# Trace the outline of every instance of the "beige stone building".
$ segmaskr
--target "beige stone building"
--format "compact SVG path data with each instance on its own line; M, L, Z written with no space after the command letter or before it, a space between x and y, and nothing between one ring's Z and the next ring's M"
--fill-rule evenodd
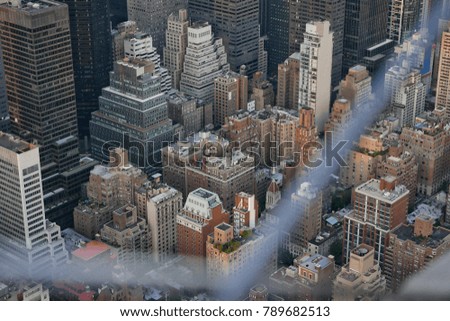
M403 128L400 139L405 151L409 152L415 156L418 164L418 172L417 193L424 194L429 196L434 194L442 188L444 183L449 180L450 176L450 142L450 128L437 117L432 115L426 115L423 117L417 117L415 126L411 127Z
M233 226L223 223L214 228L214 233L209 235L206 244L206 256L207 278L212 282L218 283L250 275L252 269L256 261L264 259L265 268L255 268L255 274L261 269L263 273L272 272L276 269L276 255L277 251L276 242L276 234L270 231L255 231L249 230L235 238L233 234Z
M152 180L140 187L135 193L135 201L137 208L137 216L145 219L148 224L149 232L149 248L151 248L152 256L153 261L157 263L163 263L172 258L176 254L177 248L177 242L176 219L177 215L182 208L182 196L181 192L165 184L160 181L160 174L155 174Z
M135 205L128 204L113 211L113 219L104 225L100 233L102 241L117 249L117 262L126 268L131 270L142 267L142 265L148 263L149 257L149 244L148 227L147 223L144 219L137 216L137 209Z
M333 256L327 257L317 254L310 255L306 254L296 258L293 265L288 267L283 267L279 269L270 276L269 285L270 291L280 296L286 300L304 301L319 300L330 300L331 296L331 291L332 279L335 267Z
M234 114L238 111L247 109L248 95L248 76L242 75L232 72L227 72L214 80L214 92L213 115L213 122L215 126L221 126L225 124L226 118Z
M295 215L292 219L292 223L290 233L290 242L306 249L308 245L308 241L314 238L320 231L323 211L322 206L322 193L319 189L314 187L311 183L306 182L301 184L300 188L296 192L291 195L291 199L292 209Z
M383 143L382 139L374 133L372 134L364 134L360 136L359 143L353 147L353 149L348 153L347 160L347 166L340 167L340 181L343 186L348 187L357 186L375 177L378 162L382 161L389 150Z
M167 69L172 80L172 88L180 89L181 74L183 70L184 59L186 51L188 39L188 29L189 23L187 11L186 9L180 9L177 14L171 13L167 20L167 28L165 36L165 46L163 52L163 64Z
M397 184L403 185L410 191L409 202L409 209L415 205L418 175L418 167L416 157L409 152L403 152L403 146L399 145L398 147L390 147L387 158L377 163L376 177L379 178L387 176L392 176L396 178Z
M180 189L183 193L184 199L191 192L199 188L203 188L218 194L222 201L225 208L230 212L234 204L234 198L236 193L243 192L255 194L255 159L250 155L245 155L241 150L232 150L229 140L220 138L208 132L202 132L188 138L187 142L179 142L167 147L163 151L163 166L164 181L170 185Z
M278 65L278 81L277 94L276 105L288 109L296 109L298 104L299 83L300 61L300 55L296 52L291 55L284 63Z
M344 98L340 98L335 101L329 118L327 122L325 123L325 127L324 132L333 132L333 141L337 141L341 139L345 138L345 131L348 127L349 122L351 119L352 114L351 107L351 102Z
M352 111L359 110L364 107L367 108L367 104L370 103L371 96L372 92L372 88L371 83L372 80L366 67L361 65L357 65L349 69L348 73L345 77L340 83L339 88L339 97L345 99L350 102Z
M365 244L358 245L358 247L351 251L349 263L342 267L341 271L333 282L333 301L350 301L361 300L368 301L381 300L386 293L386 279L381 273L381 269L378 263L374 258L375 253L374 248Z
M112 211L116 208L129 203L134 205L134 193L143 183L147 181L147 176L139 169L129 165L126 157L122 158L126 153L116 151L115 157L120 161L116 164L112 163L109 167L101 165L97 165L91 172L88 184L86 188L87 192L87 199L81 202L74 210L74 227L77 232L89 238L93 239L100 230L104 224L112 219Z
M255 106L256 110L263 110L267 106L273 106L275 102L275 98L273 86L268 80L264 80L261 72L256 72L253 78L253 85L251 99L255 100Z

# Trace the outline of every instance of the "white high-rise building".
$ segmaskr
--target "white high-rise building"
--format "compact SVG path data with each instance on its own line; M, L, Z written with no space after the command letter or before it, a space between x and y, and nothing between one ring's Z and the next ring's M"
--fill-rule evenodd
M0 132L0 261L0 271L5 269L19 273L23 276L32 275L40 275L48 272L51 268L64 264L68 258L68 254L64 246L64 241L61 236L60 226L45 220L39 148L14 136Z
M399 127L412 126L414 123L415 117L422 113L425 107L426 87L422 82L422 78L420 72L414 69L410 71L409 68L394 66L388 70L385 76L385 93L386 97L390 103L391 110L399 120Z
M327 20L322 22L311 22L306 25L306 31L304 34L304 41L301 45L300 50L300 68L299 91L299 108L311 108L315 110L316 125L319 132L322 132L329 115L331 82L333 43L333 33L330 29L330 24Z
M198 22L188 28L188 44L185 57L183 73L181 75L180 90L186 94L208 102L212 102L214 94L214 79L226 72L231 68L227 62L227 55L221 38L214 38L211 26L206 22Z
M161 67L160 60L160 56L157 52L157 49L153 46L153 42L152 38L149 34L141 32L137 32L129 35L124 41L124 51L125 57L151 61L155 64L155 74L161 76L161 90L166 93L171 89L171 81L170 77L166 68Z

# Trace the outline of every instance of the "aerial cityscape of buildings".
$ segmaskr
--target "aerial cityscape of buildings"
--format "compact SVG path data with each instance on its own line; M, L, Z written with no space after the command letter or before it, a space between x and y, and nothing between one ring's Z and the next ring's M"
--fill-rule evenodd
M450 254L450 0L107 0L0 0L0 300L51 301L274 300L370 301L396 298L409 281Z

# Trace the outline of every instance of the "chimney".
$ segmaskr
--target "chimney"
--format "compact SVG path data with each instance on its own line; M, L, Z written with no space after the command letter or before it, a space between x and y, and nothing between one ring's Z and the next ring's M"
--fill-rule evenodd
M416 219L414 225L414 235L417 237L428 237L432 235L433 233L433 225L434 221L431 217L424 215L419 215Z
M392 176L387 176L380 179L380 190L382 190L391 191L395 189L396 183L396 178Z

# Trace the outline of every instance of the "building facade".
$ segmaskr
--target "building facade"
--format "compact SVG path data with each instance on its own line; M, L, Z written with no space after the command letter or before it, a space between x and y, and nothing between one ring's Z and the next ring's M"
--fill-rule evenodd
M296 109L298 103L300 72L300 54L296 52L291 55L285 60L283 64L278 64L278 79L277 88L276 105L288 109Z
M436 259L450 250L450 230L440 227L434 227L434 219L423 215L416 218L414 225L400 225L389 234L389 242L386 251L385 272L388 287L394 292L413 274L423 270L431 264Z
M436 90L436 109L441 108L445 110L447 119L450 119L450 90L448 84L450 80L450 27L449 30L442 33L440 52L439 64L437 85Z
M221 126L225 123L225 119L240 110L247 110L248 94L248 76L242 75L235 73L229 72L220 76L214 80L214 92L213 115L213 121L215 126Z
M5 75L4 70L3 59L3 55L1 47L1 43L0 45L0 131L7 132L10 130L10 120L8 106L8 100L6 90Z
M366 53L366 49L383 42L386 38L387 19L388 7L388 1L382 0L347 0L345 3L345 20L343 46L343 74L346 74L350 68L358 64L362 63L364 57Z
M230 219L230 214L224 208L218 195L203 188L199 188L190 193L186 200L184 207L178 214L176 219L177 223L178 253L182 255L197 257L206 257L207 251L206 249L207 245L206 243L208 235L214 231L214 227L222 223L229 223ZM233 234L233 228L230 233Z
M41 0L24 3L17 1L0 3L0 38L2 45L6 84L12 133L28 141L35 141L40 147L41 166L47 218L65 227L71 225L71 213L78 200L79 194L68 194L60 174L77 167L79 163L77 113L69 15L68 6L57 2ZM19 73L16 66L23 68Z
M184 61L188 40L188 30L189 22L186 8L178 11L178 15L174 13L170 14L167 20L166 40L163 55L163 63L165 67L168 70L172 80L172 87L179 90L180 88L181 74L183 70Z
M351 251L349 263L342 267L341 271L333 282L333 301L343 301L368 300L373 301L382 299L386 292L386 278L382 275L380 266L374 258L375 251L374 248L365 244L358 245L358 247Z
M0 218L2 222L0 229L0 268L8 273L17 273L21 277L30 276L46 276L54 268L59 268L68 261L68 252L66 251L59 226L45 219L43 190L39 152L39 148L16 137L8 134L0 133L0 180L2 188L0 195Z
M211 23L214 32L216 36L222 38L228 54L228 59L232 71L239 72L241 65L246 65L249 76L258 70L259 43L260 39L259 16L259 0L192 0L188 2L190 18L194 21L207 21Z
M364 243L374 248L375 252L375 260L383 267L385 260L385 253L388 242L388 233L393 229L405 221L408 208L409 192L404 185L396 185L395 178L387 176L379 180L372 179L355 188L352 197L353 211L344 218L344 233L343 252L344 262L348 263L350 259L352 250Z
M138 216L144 218L147 222L149 227L151 255L154 262L162 264L174 257L177 250L177 227L176 222L177 214L182 210L182 194L175 189L165 184L161 183L159 175L157 173L155 179L141 187L135 193L137 208L138 206Z
M315 110L316 126L319 132L323 131L325 123L329 116L332 69L333 41L333 33L330 29L330 24L327 20L323 22L315 22L307 24L304 36L304 40L300 47L300 69L299 92L299 108L309 107Z
M305 40L306 25L312 21L329 21L330 25L330 30L333 34L332 54L330 60L332 60L331 85L334 87L338 86L342 72L343 47L345 16L345 0L290 0L290 7L289 40L289 54L300 51L300 46Z
M127 0L128 19L132 21L136 21L138 26L141 31L147 33L152 36L156 48L159 54L162 55L164 46L165 32L167 25L167 20L170 14L179 10L187 8L187 0Z
M162 77L156 73L154 63L147 60L131 59L125 58L124 60L115 62L114 69L110 74L110 86L103 89L100 99L100 110L93 113L90 125L92 154L97 160L104 160L108 147L121 147L128 150L130 162L135 166L149 173L156 171L155 165L159 162L160 150L164 143L173 141L173 128L172 121L168 117L166 97L162 88Z
M183 71L181 75L180 90L184 93L207 102L212 102L214 94L214 79L230 69L227 60L227 54L223 42L221 38L214 38L211 25L206 22L199 22L191 25L188 29L188 43L184 63Z
M87 1L65 0L59 1L67 4L69 10L70 26L76 98L79 137L89 136L89 122L91 118L91 113L98 110L98 98L101 94L101 89L109 85L109 73L112 69L111 51L112 51L110 19L111 12L110 7L110 0L91 0Z

